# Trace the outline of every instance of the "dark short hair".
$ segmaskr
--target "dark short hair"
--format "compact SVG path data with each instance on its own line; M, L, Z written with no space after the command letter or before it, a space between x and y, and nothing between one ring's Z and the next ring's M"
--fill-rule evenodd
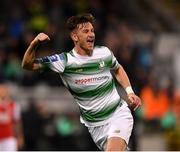
M84 14L73 16L69 18L68 19L66 23L66 26L70 33L71 32L78 26L78 24L89 22L92 24L94 23L95 19L92 14L88 13Z

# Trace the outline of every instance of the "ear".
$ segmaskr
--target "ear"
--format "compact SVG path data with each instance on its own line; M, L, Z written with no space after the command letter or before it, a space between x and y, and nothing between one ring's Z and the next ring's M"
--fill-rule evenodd
M72 32L71 35L72 40L76 42L77 40L78 42L78 38L76 33L74 32Z

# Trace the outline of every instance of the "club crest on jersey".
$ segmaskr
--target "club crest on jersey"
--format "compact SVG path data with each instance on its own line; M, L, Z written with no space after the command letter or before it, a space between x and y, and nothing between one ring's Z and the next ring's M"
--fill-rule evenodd
M99 65L99 69L103 69L105 66L105 62L102 60L100 60Z

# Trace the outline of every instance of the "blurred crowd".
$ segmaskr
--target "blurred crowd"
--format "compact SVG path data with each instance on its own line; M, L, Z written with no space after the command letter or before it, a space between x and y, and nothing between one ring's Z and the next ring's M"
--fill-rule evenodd
M80 151L82 150L86 151L91 150L93 151L98 149L93 142L88 132L87 128L80 124L79 121L79 115L76 113L66 112L68 113L55 113L49 110L47 104L38 101L32 98L28 98L29 102L27 109L22 111L22 119L24 130L24 136L25 146L20 150L26 150L30 151L43 150L54 151L61 150L76 151L76 150Z
M66 19L72 15L84 12L91 12L96 18L96 22L95 26L96 30L96 45L106 45L114 51L118 58L121 58L132 61L133 59L138 60L137 65L142 64L142 66L151 66L152 62L153 62L151 58L153 53L152 46L152 40L145 40L148 44L137 46L137 42L134 42L134 33L143 31L156 33L168 30L171 31L177 30L171 27L175 27L169 23L168 25L161 19L156 19L156 25L151 14L149 18L148 12L143 8L147 5L152 6L147 1L145 5L143 1L132 1L126 0L116 0L112 3L108 0L105 1L95 0L88 1L84 0L77 0L73 2L70 0L34 0L30 1L26 0L7 0L5 1L1 1L0 32L0 55L1 79L4 79L16 82L23 85L33 85L42 80L46 81L48 76L44 76L33 75L27 72L24 72L20 66L23 55L27 47L36 34L40 32L45 32L50 36L51 40L48 44L44 44L38 48L41 49L37 52L41 56L52 54L56 52L59 53L62 51L68 51L72 48L72 44L66 32L65 25ZM50 84L57 85L57 79L51 79ZM156 16L160 16L160 12L156 12ZM134 57L132 58L126 59L128 55ZM149 24L149 22L153 22L154 24ZM122 52L128 52L125 54Z
M134 114L137 124L142 122L146 125L145 130L165 130L169 150L180 150L180 140L175 140L180 138L180 97L179 90L175 89L174 75L169 75L164 78L160 72L156 69L158 63L155 49L154 48L157 35L162 32L174 32L179 30L175 28L176 22L166 23L162 13L154 10L154 13L157 18L156 22L152 15L148 15L148 10L152 7L153 1L150 2L146 1L114 0L114 2L107 0L102 1L98 0L77 0L73 1L69 0L8 0L0 2L0 80L16 84L20 86L30 87L43 83L52 86L61 86L62 84L57 74L51 72L47 73L35 73L24 71L21 67L21 62L23 55L29 44L38 32L44 32L49 35L51 41L38 47L37 56L43 56L72 50L72 44L67 34L65 27L65 22L68 17L79 13L88 12L93 14L96 19L95 25L96 39L96 45L104 45L110 48L114 53L117 59L126 71L131 81L135 91L143 99L143 106ZM60 116L58 121L56 116L47 114L47 110L41 105L37 106L35 100L30 98L28 110L23 110L22 120L23 121L26 146L24 150L66 150L66 144L71 142L73 146L69 150L81 150L76 147L79 143L74 142L85 142L84 138L89 141L89 137L82 131L83 129L70 124L79 120L73 120L73 115L64 117ZM132 138L132 150L136 150L137 145L133 145L136 141L138 129L136 124ZM88 148L84 150L95 150L95 148ZM54 147L54 149L48 149L48 147ZM81 141L72 140L77 138ZM178 0L173 2L179 4ZM61 142L66 140L66 143ZM147 33L142 35L140 33Z

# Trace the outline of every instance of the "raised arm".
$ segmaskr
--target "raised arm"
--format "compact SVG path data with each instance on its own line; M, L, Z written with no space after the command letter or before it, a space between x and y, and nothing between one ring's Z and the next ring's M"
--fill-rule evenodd
M136 110L141 104L141 99L137 96L135 94L132 88L128 77L125 71L121 65L120 65L118 69L116 70L115 71L115 75L118 81L122 86L125 90L126 92L130 103L129 103L133 108L134 106L134 110Z
M25 53L22 61L22 66L24 69L31 70L39 70L42 66L41 64L37 63L35 63L36 55L36 49L39 44L40 43L45 41L49 41L51 39L44 33L39 33L30 44Z

